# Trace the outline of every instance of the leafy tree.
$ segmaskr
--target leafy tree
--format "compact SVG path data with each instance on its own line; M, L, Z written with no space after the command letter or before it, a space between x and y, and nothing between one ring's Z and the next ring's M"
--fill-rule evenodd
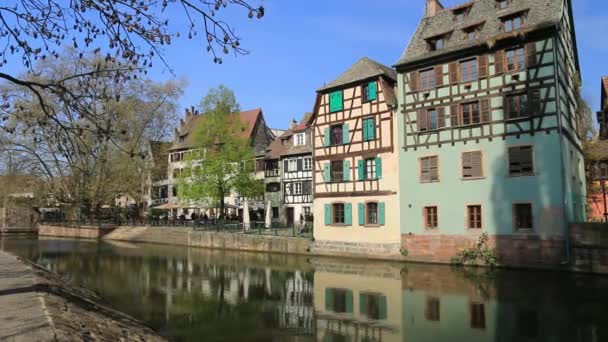
M163 50L182 34L200 42L212 56L216 63L222 63L222 55L232 53L238 55L248 53L241 46L241 40L222 14L228 14L227 8L234 8L245 12L249 18L262 18L265 12L263 7L251 6L248 0L7 0L0 2L0 69L0 79L27 93L30 101L35 102L41 114L31 120L30 126L44 127L52 121L61 130L80 130L84 128L71 126L63 120L63 113L69 110L76 120L86 120L89 124L88 131L114 139L121 130L116 124L115 119L99 112L96 102L118 100L121 94L109 92L97 92L93 102L90 95L92 88L97 88L100 81L119 84L126 83L136 77L143 77L156 60L170 68L163 56ZM91 53L101 56L96 62L85 67L80 66L60 75L40 78L38 67L39 62L61 63L62 53L67 47L71 48L76 56L82 58ZM19 101L15 101L9 94L1 93L2 101L0 115L0 130L16 134L21 127L12 127L9 123L19 108ZM7 73L5 66L21 64L28 73L21 75ZM186 32L179 32L181 21L187 21Z
M95 83L85 85L75 78L64 84L67 89L87 88L86 98L80 100L89 102L99 120L95 122L78 115L77 108L66 106L61 97L47 96L43 107L38 101L31 101L32 93L15 86L6 86L0 89L14 104L12 115L6 126L10 130L17 131L21 134L1 134L2 149L29 161L29 173L40 174L52 188L53 197L64 203L83 208L85 214L97 213L102 205L112 202L116 195L125 194L138 199L141 195L141 176L145 165L142 155L142 146L150 139L156 140L169 136L168 127L172 127L176 121L177 99L181 94L181 84L175 82L157 83L144 79L132 77L127 82L115 83L112 74L99 74ZM101 57L95 53L81 58L75 51L63 54L60 62L42 61L36 67L36 79L40 82L68 77L73 71L95 68ZM111 136L101 133L97 129L103 122L114 127ZM44 106L55 111L54 120L47 119Z
M240 108L232 91L224 86L220 86L216 89L211 89L200 104L201 120L195 130L193 150L201 152L195 154L188 162L190 172L186 172L179 180L179 197L184 200L191 201L199 201L203 200L210 204L219 204L222 219L225 212L225 198L235 192L247 198L253 198L263 194L263 186L253 177L255 156L248 137L242 134L247 128L240 118Z

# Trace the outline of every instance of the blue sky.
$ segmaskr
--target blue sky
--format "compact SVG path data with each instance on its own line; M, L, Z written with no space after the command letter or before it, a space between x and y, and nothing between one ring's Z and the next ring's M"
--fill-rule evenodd
M253 4L263 4L266 9L266 16L261 20L248 20L245 13L227 9L220 13L221 18L234 24L238 35L243 39L243 46L251 51L250 55L237 57L227 56L222 65L214 64L203 43L185 38L176 39L170 47L165 50L165 57L174 71L173 75L157 61L150 75L154 79L184 78L189 82L179 103L183 108L196 105L210 88L222 84L234 89L242 109L262 107L269 125L274 128L285 128L291 118L299 118L306 112L312 110L316 89L335 78L363 55L388 65L394 64L402 53L424 12L425 0L315 0L303 1L281 0L249 0ZM608 1L592 0L574 0L575 19L584 87L584 95L594 111L599 110L600 76L608 74ZM183 12L170 13L173 27L186 27L182 17ZM447 7L465 2L465 0L442 0Z
M267 0L261 2L266 8L266 16L261 20L236 20L237 33L243 37L243 45L251 51L250 56L228 57L222 65L215 65L201 46L187 40L180 40L167 51L166 55L174 70L177 77L186 77L189 83L180 102L184 107L197 103L209 88L222 83L234 90L243 109L262 107L269 125L275 128L284 128L292 117L299 118L304 112L312 110L316 89L335 78L359 58L364 55L390 66L398 60L424 12L425 0L384 0L366 1L362 0L301 1ZM606 36L608 32L608 2L596 0L574 0L575 19L584 87L584 95L594 111L599 110L600 76L608 74L608 46ZM464 2L464 0L443 0L444 5L451 6ZM159 68L152 73L153 77L168 78ZM226 19L234 18L232 11Z

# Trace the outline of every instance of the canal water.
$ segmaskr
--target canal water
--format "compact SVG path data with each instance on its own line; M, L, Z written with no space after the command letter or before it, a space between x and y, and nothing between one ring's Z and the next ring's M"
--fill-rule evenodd
M552 272L502 270L498 271L456 269L448 266L389 263L221 251L157 245L32 238L0 238L0 248L40 264L79 285L96 291L112 306L144 322L172 341L343 341L362 342L383 341L434 342L475 341L510 342L514 341L593 342L608 341L608 277L603 277Z

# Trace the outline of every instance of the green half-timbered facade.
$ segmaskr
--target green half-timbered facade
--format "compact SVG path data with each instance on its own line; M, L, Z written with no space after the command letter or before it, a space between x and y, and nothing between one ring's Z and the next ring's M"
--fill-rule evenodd
M427 0L427 11L404 54L397 64L398 80L400 143L400 176L403 246L412 258L445 262L458 251L486 233L502 262L519 264L556 263L564 258L568 223L585 219L585 176L575 97L575 86L579 68L570 0L477 0L452 8L444 8L438 0Z

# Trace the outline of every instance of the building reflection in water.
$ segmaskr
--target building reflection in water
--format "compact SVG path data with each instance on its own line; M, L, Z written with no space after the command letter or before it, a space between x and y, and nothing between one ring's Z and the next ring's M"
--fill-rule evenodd
M35 261L75 282L98 292L114 306L147 323L172 340L188 341L209 340L240 341L409 341L576 342L608 341L607 278L549 272L465 270L441 266L372 262L228 252L160 246L47 240L10 239L1 241L4 248Z

